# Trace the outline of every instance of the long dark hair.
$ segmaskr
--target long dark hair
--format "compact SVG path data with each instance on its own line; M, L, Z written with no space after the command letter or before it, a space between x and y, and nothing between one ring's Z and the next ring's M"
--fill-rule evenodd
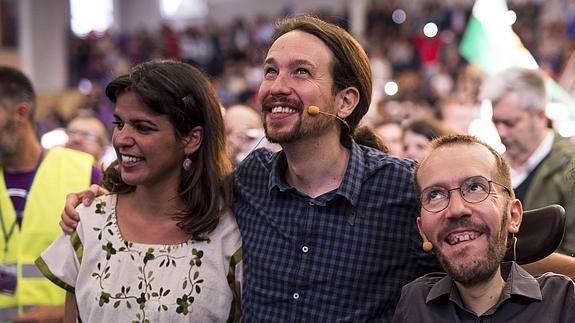
M217 226L220 216L231 206L231 178L232 166L225 149L225 136L223 119L217 97L207 78L198 70L190 65L176 61L166 60L147 62L134 66L130 74L117 77L105 89L106 96L115 103L119 95L128 92L136 94L143 103L158 114L167 115L174 128L176 138L180 139L187 135L194 127L203 126L203 140L198 150L189 157L192 161L192 167L188 172L183 170L178 189L178 196L185 201L185 208L173 216L179 220L178 225L182 230L197 240L207 239L207 234ZM103 185L114 193L122 194L133 191L135 187L122 182L120 170L117 163L113 163L105 172Z
M333 95L348 87L355 87L360 95L358 105L354 110L345 120L349 125L349 129L342 124L341 129L342 139L351 134L358 143L381 149L381 142L377 142L377 135L368 133L373 129L365 128L356 133L360 121L369 109L372 93L372 79L368 56L359 42L344 29L315 17L307 15L301 15L295 17L283 19L278 21L270 41L270 46L280 37L288 32L296 30L306 32L319 38L331 50L333 57L330 69L334 83L332 90Z

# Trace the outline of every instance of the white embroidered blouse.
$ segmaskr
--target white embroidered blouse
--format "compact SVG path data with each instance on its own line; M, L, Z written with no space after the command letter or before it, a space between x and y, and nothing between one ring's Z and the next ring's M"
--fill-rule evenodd
M90 207L78 206L81 220L73 236L60 236L35 262L44 274L56 284L75 294L80 320L84 322L214 322L239 321L241 317L241 304L240 299L242 275L241 254L241 238L234 216L229 212L223 217L215 230L210 233L208 241L190 241L177 245L158 245L133 243L123 239L118 228L116 218L116 195L108 195L97 198Z

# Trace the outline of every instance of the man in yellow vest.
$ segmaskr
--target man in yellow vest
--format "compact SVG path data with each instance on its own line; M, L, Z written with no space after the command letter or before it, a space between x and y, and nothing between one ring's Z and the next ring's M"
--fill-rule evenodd
M34 115L36 96L30 80L20 71L10 67L0 66L0 249L0 322L18 320L43 321L56 321L63 316L64 293L62 289L45 279L35 266L34 261L39 255L61 232L58 225L66 194L80 190L101 179L101 174L98 169L93 167L93 156L84 153L63 148L54 148L46 151L42 148L35 132Z

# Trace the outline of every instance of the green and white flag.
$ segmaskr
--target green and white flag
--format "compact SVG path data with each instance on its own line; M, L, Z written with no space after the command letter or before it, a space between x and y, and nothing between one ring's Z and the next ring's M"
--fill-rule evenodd
M511 66L519 66L536 69L538 66L535 60L512 29L508 16L508 10L505 0L476 0L471 16L460 44L459 50L462 56L470 62L475 64L488 74L492 74ZM571 120L575 120L575 99L548 76L547 81L547 88L550 98L563 103L569 108Z

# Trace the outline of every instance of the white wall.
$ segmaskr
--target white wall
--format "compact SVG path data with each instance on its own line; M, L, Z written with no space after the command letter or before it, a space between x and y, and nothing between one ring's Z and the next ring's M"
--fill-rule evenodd
M49 92L58 91L66 87L68 74L67 57L67 33L70 18L68 0L20 0L19 5L19 30L21 66L22 70L30 77L38 92Z

